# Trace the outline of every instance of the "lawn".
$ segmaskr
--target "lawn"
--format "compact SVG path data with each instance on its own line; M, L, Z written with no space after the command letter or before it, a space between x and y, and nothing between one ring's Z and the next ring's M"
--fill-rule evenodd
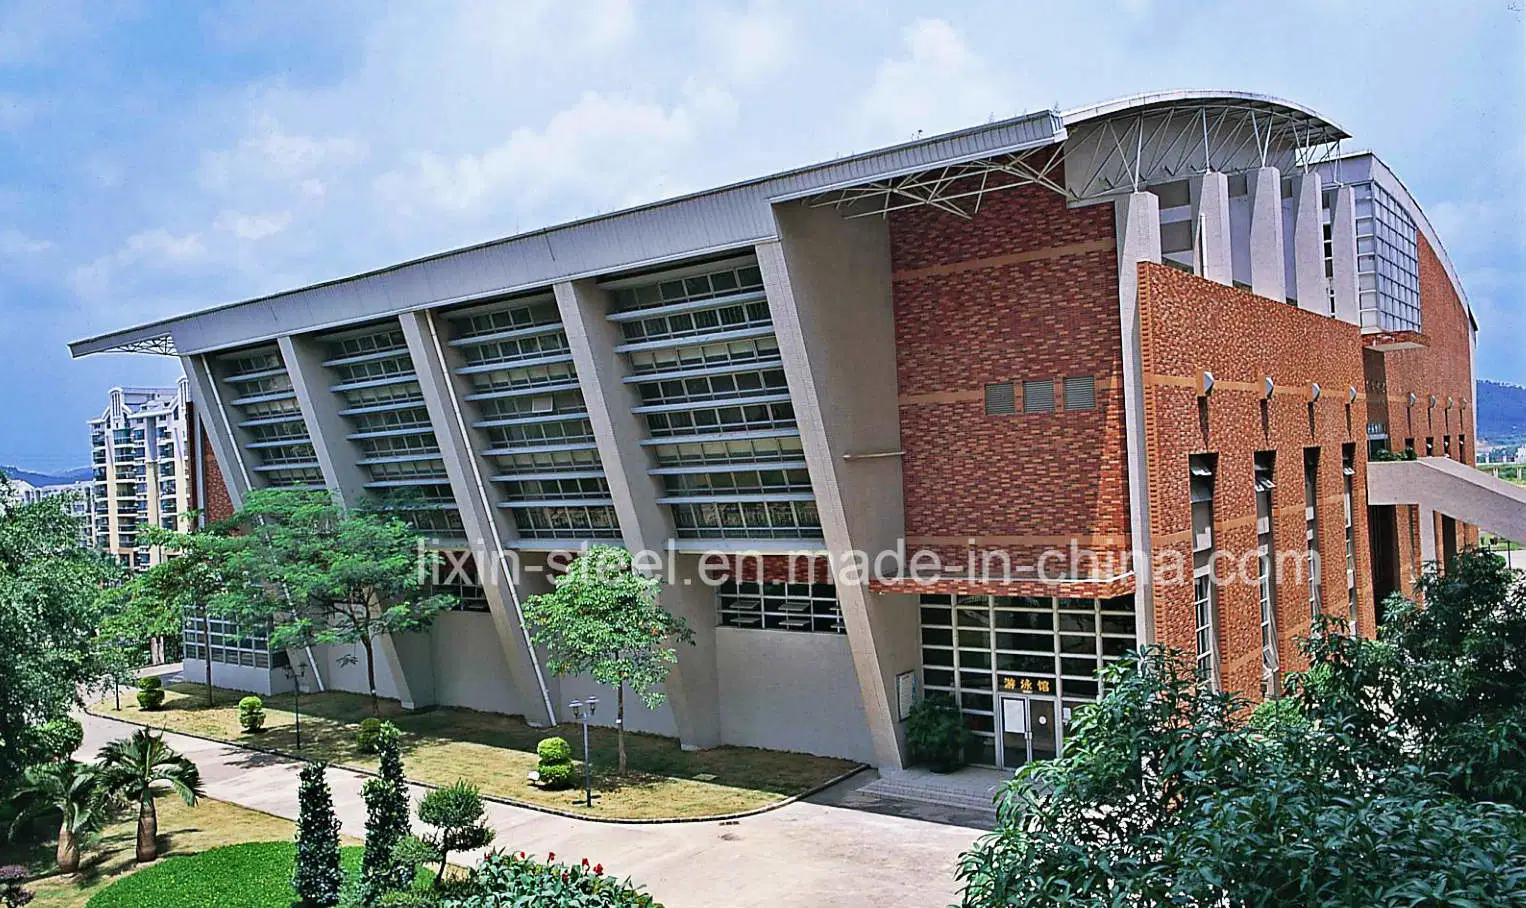
M291 908L296 896L290 883L296 848L290 841L231 844L195 854L171 856L124 878L90 898L87 908ZM363 848L352 845L341 850L342 865L348 877L358 876Z
M201 799L196 807L188 807L177 797L166 795L157 800L161 853L164 857L187 855L230 844L252 841L292 840L295 826L289 821L215 800ZM51 874L26 885L37 894L30 908L83 908L95 894L136 869L133 862L137 817L128 815L105 829L97 846L85 849L80 873L72 878ZM22 854L0 848L0 864L16 862L36 868L37 872L51 871L55 846L50 842Z
M521 718L447 707L408 713L394 700L384 700L381 714L399 727L407 775L417 781L444 786L465 777L486 794L600 817L638 819L710 816L756 809L808 790L855 767L852 761L730 746L684 752L675 738L627 733L630 774L616 775L616 736L612 728L590 728L595 800L592 810L582 805L582 791L545 792L527 783L527 774L536 767L535 744L551 734L565 737L581 757L581 728L570 724L551 729L530 728ZM125 690L120 713L111 697L92 706L95 712L164 728L291 753L297 753L291 696L281 695L266 699L266 730L256 735L243 734L237 722L237 692L218 691L216 705L208 708L204 686L179 682L166 688L165 706L154 712L141 711ZM360 720L371 714L369 700L364 695L330 692L302 695L302 755L335 764L375 770L376 758L358 752L353 735Z

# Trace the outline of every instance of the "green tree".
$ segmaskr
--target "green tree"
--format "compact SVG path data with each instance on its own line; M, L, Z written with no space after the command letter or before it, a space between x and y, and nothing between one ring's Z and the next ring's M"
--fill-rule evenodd
M674 643L693 643L693 633L682 618L673 615L659 605L661 580L634 572L629 552L616 547L594 546L572 561L564 575L554 578L554 591L527 598L523 604L524 617L534 642L547 650L549 670L557 676L588 674L600 683L614 687L617 693L618 770L623 774L627 769L625 738L625 692L628 687L651 709L665 702L662 686L677 658Z
M399 843L410 834L408 790L403 771L397 729L387 722L378 740L377 748L380 759L380 778L367 779L361 791L367 810L366 831L361 871L362 898L366 905L373 905L387 892L405 889L413 883L415 865L399 860L395 852Z
M1312 669L1288 700L1260 710L1247 722L1248 703L1201 685L1187 657L1152 648L1103 670L1105 694L1096 704L1076 709L1061 758L1023 767L1000 796L998 828L959 860L966 908L1006 906L1229 905L1526 904L1526 816L1509 807L1446 796L1422 772L1388 761L1391 747L1375 747L1364 717L1351 707L1374 680L1381 654L1370 656L1356 643L1311 647ZM1313 710L1306 708L1316 687L1328 694L1344 683L1346 690ZM1316 640L1340 636L1331 623Z
M271 645L278 648L317 645L359 645L363 650L373 714L381 714L375 679L375 646L378 636L426 630L440 612L455 606L454 597L434 594L426 581L435 555L425 552L422 540L405 522L390 514L348 509L336 503L328 493L284 490L261 490L250 493L232 523L240 528L228 566L240 579L220 601L222 607L251 621L272 622Z
M486 823L484 804L478 788L463 780L458 780L454 785L432 790L421 799L417 809L418 818L424 823L435 828L434 832L424 837L424 841L438 853L440 864L435 880L435 886L441 885L450 853L484 847L493 841L495 833Z
M138 729L130 737L111 742L103 747L98 756L104 789L139 808L135 859L140 864L157 858L157 816L154 799L157 790L167 787L191 807L204 794L198 769L194 763L168 746L161 735L146 729Z
M146 570L132 581L126 605L106 628L111 635L135 640L146 647L154 637L178 635L188 620L195 621L207 646L204 660L204 680L208 707L215 705L212 662L210 657L211 625L219 598L230 582L226 565L235 542L215 527L176 532L149 525L139 531L140 544L162 549L171 556Z
M1454 792L1470 799L1500 801L1526 810L1526 582L1497 555L1464 551L1442 570L1431 564L1417 584L1422 605L1397 597L1390 599L1380 633L1391 695L1382 701L1385 714L1397 720L1404 740L1415 745L1414 760L1427 770L1443 775Z
M82 841L97 832L111 816L113 804L104 787L98 768L72 759L29 766L24 773L25 782L16 797L23 805L10 827L13 834L30 820L54 812L60 817L56 855L57 868L61 873L72 874L78 871Z
M0 797L20 781L24 767L41 759L44 744L36 731L47 722L67 716L71 708L80 704L80 691L104 676L103 650L95 633L102 620L102 589L118 577L121 569L79 545L78 523L54 499L20 507L8 503L9 481L0 475Z

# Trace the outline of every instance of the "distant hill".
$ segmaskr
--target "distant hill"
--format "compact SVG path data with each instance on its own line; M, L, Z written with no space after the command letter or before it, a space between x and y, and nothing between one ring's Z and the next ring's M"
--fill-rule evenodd
M1481 379L1477 383L1478 437L1497 444L1526 440L1526 387Z
M57 474L48 474L25 470L17 467L0 465L0 471L9 477L23 481L38 487L70 484L91 478L94 473L91 467L81 467Z

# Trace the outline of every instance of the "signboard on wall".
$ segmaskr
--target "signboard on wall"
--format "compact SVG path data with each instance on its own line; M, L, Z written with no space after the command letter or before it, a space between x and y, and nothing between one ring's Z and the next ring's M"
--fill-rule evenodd
M914 671L908 671L897 674L896 679L897 703L898 718L903 721L909 718L911 710L916 701L917 688L916 683L916 676Z

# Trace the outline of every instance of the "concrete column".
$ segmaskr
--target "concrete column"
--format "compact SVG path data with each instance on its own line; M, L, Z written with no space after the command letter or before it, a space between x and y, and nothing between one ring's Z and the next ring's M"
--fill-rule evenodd
M1248 173L1251 214L1250 241L1251 284L1253 293L1281 302L1286 302L1286 262L1284 241L1280 170L1270 167L1263 167Z
M401 325L467 539L477 561L481 580L498 641L503 651L518 700L524 706L526 722L536 727L556 723L549 686L524 625L519 605L519 593L504 556L504 545L518 540L505 538L506 532L471 443L471 434L450 376L454 364L428 310L403 314Z
M1337 188L1332 215L1332 285L1334 294L1335 318L1354 325L1360 325L1359 297L1358 293L1355 203L1353 187L1348 185Z
M875 555L896 550L905 534L900 460L893 456L847 461L849 453L894 453L901 447L888 229L881 219L844 220L833 211L786 204L773 208L780 239L756 248L829 555L839 568L855 550ZM874 595L864 577L853 583L839 575L836 586L875 761L883 771L904 767L904 733L896 708L896 675L920 667L916 597Z
M1422 570L1426 564L1436 561L1438 557L1436 536L1437 530L1436 510L1424 505L1418 505L1419 530Z
M224 404L221 391L204 355L180 356L190 390L226 484L232 506L235 510L241 507L245 496L252 486L250 473L243 459L243 452L232 421L238 417L229 412ZM109 453L111 427L109 421L106 426ZM114 474L108 489L108 494L114 494ZM116 532L113 528L113 544Z
M349 423L339 415L342 399L329 389L333 381L323 364L324 354L320 345L310 337L284 336L278 340L280 353L293 386L327 486L345 506L354 506L363 499L365 478L357 463L358 452L347 436L351 431Z
M1232 268L1228 181L1226 174L1210 171L1193 178L1189 184L1197 243L1198 259L1195 273L1209 280L1225 285L1232 285Z
M1136 192L1115 201L1115 225L1119 274L1119 294L1130 518L1136 593L1136 624L1141 642L1154 644L1153 580L1150 565L1151 542L1148 475L1140 335L1140 316L1138 294L1138 267L1141 262L1160 262L1162 257L1158 197L1148 192Z
M683 749L701 749L720 745L719 687L715 644L716 602L713 589L699 582L698 558L674 554L667 545L675 535L669 510L657 501L662 493L660 481L649 473L650 458L639 442L646 434L645 422L631 410L639 403L634 387L624 382L623 358L614 350L621 341L620 328L605 317L609 310L608 295L591 280L558 283L554 289L583 396L621 528L623 545L632 553L665 551L673 560L673 582L663 590L662 606L684 619L695 633L695 646L678 648L678 662L671 670L665 687Z
M1293 255L1296 296L1301 309L1323 315L1331 315L1325 270L1322 207L1322 182L1318 171L1309 171L1296 178L1294 198Z

